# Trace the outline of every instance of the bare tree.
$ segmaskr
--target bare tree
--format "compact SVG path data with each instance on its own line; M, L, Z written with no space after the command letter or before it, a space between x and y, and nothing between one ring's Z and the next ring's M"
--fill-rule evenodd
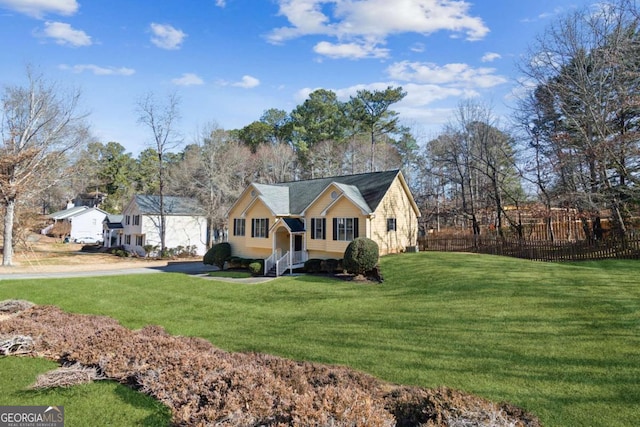
M296 157L294 150L288 143L277 143L275 144L264 144L259 147L256 153L256 157L259 168L258 172L260 176L260 181L266 183L275 183L289 181L293 178L294 174Z
M24 197L52 186L65 175L60 172L66 162L66 154L88 140L89 132L85 122L86 114L78 113L79 90L65 91L47 80L28 66L27 71L27 86L7 86L2 96L2 139L0 143L0 196L4 211L4 238L3 265L13 265L13 232L16 204Z
M638 118L640 114L640 84L639 35L640 21L635 0L615 0L588 8L577 10L553 23L536 41L521 68L536 93L535 102L531 106L545 112L545 122L529 122L527 126L543 129L550 138L547 142L553 149L549 151L558 167L559 184L565 194L572 196L570 202L585 215L591 217L592 231L584 224L586 235L601 238L600 213L607 207L617 231L623 234L627 229L628 211L637 197L640 180L640 161L638 141ZM538 132L532 136L538 138L546 134ZM535 119L535 110L528 115Z
M153 93L148 93L137 101L138 122L151 130L152 138L151 144L157 154L157 170L159 205L159 215L160 219L159 232L161 247L161 254L166 252L166 212L164 204L166 169L166 156L174 149L181 145L182 140L176 129L177 122L180 118L179 108L180 98L174 93L169 94L164 102L158 101Z
M217 231L224 231L226 224L226 212L252 178L254 171L253 161L254 156L247 145L233 138L230 133L221 128L212 121L197 132L193 144L188 145L184 150L181 161L172 165L168 182L168 191L174 194L185 195L196 198L204 208L208 223L209 231L209 237L208 246L213 245Z

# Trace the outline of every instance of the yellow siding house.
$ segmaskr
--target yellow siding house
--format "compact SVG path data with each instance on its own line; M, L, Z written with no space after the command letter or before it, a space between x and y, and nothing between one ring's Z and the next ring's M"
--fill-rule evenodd
M233 256L265 259L265 273L269 271L279 275L288 269L301 267L309 258L340 259L350 241L357 237L367 237L378 243L381 255L400 252L416 245L419 211L400 170L386 171L281 183L269 185L254 183L247 187L228 213L229 237Z

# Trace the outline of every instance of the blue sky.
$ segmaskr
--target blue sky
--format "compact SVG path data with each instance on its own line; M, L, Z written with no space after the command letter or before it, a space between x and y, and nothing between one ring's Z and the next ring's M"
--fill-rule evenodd
M468 96L491 104L497 114L505 112L519 77L515 63L549 23L560 15L592 2L576 0L482 0L470 1L442 0L0 0L0 26L4 41L0 54L0 84L24 84L26 63L36 66L46 77L66 87L78 87L82 90L83 108L91 113L89 118L97 141L117 141L136 155L149 142L149 132L136 123L135 101L150 91L160 97L176 91L181 100L181 119L178 129L188 144L196 133L211 121L226 129L240 128L256 120L270 107L290 111L305 100L310 91L320 88L334 90L343 101L360 89L378 89L400 85L408 92L403 102L393 105L404 124L414 128L419 139L431 137L451 116L451 109Z

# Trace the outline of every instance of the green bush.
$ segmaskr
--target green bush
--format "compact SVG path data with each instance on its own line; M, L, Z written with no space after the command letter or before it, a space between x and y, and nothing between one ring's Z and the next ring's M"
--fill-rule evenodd
M227 260L227 265L229 269L233 269L242 268L242 263L243 259L234 255Z
M262 265L263 264L257 261L255 261L249 264L249 270L253 276L261 275L263 270Z
M343 265L346 270L352 274L364 274L374 269L379 260L379 249L377 243L368 238L360 237L353 240L347 247L344 254Z
M306 272L312 274L316 274L322 271L322 260L320 259L312 258L305 261L304 266Z
M231 257L231 245L226 242L216 244L210 249L206 253L203 258L203 263L209 265L215 265L223 271L225 262Z
M327 273L328 274L332 274L337 270L339 269L339 260L335 259L325 259L327 260L322 260L321 265L321 270Z

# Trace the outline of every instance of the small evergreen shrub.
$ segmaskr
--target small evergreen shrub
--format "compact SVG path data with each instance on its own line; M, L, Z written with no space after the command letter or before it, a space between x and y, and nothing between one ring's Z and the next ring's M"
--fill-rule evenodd
M212 248L207 251L203 258L203 263L209 265L214 265L218 267L223 271L225 262L231 257L231 246L228 242L224 242L213 245Z
M322 261L323 260L319 259L312 258L305 261L304 267L306 272L312 274L316 274L322 271Z
M358 275L362 275L374 269L374 267L378 264L379 256L379 248L376 242L368 238L360 237L353 240L347 247L344 254L343 265L347 272Z
M257 276L257 275L261 275L263 270L262 265L260 262L255 262L250 263L248 267L249 267L249 271L250 271L252 275Z
M118 248L114 248L111 250L111 254L112 254L119 257L129 257L132 255L122 247L116 247Z

